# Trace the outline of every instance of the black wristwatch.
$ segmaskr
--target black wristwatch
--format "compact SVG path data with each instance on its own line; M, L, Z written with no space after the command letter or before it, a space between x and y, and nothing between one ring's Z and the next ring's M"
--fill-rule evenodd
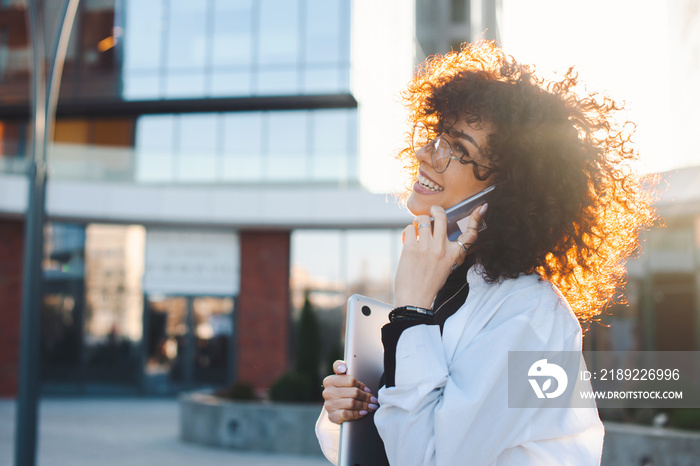
M433 323L434 314L434 310L413 306L403 306L393 309L389 314L389 322L412 321L423 323Z

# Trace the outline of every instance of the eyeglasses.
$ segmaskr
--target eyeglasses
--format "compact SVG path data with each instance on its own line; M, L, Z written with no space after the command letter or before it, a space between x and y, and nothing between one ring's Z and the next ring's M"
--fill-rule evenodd
M466 159L453 156L452 147L448 141L441 136L431 138L431 130L422 122L418 122L414 127L412 138L412 148L415 154L419 150L425 148L431 152L431 162L434 170L438 173L442 173L448 168L449 164L452 159L456 160L462 164L472 164L477 167L489 170L491 168L479 164L473 160Z

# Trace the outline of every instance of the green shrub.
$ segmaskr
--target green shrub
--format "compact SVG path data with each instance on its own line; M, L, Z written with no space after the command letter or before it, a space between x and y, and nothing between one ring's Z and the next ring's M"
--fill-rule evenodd
M320 400L320 389L315 386L309 377L298 372L290 371L281 376L270 388L269 394L271 400L275 401L290 402L308 402Z
M256 399L255 393L252 384L242 381L238 381L234 383L234 384L218 393L216 395L220 397L235 400L252 400Z
M289 402L306 402L321 401L321 378L319 374L320 364L320 347L321 341L319 324L310 300L310 293L307 289L305 293L305 301L302 309L297 327L297 345L294 369L282 375L270 388L269 395L271 400Z
M307 378L313 384L320 385L321 379L319 374L321 345L320 329L314 308L310 300L310 293L307 289L305 293L305 301L299 319L297 330L297 347L295 365L295 371Z
M670 426L681 429L696 430L700 430L700 409L696 408L677 408L679 409L674 409L670 412L669 421Z

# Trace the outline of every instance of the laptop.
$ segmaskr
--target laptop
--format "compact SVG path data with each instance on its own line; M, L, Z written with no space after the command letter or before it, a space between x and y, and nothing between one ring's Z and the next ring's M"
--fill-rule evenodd
M381 328L389 322L388 315L394 306L357 294L349 297L347 309L345 345L345 360L348 373L371 389L373 394L377 395L383 374L383 346L381 340ZM340 435L339 466L389 466L383 443L374 424L374 413L371 412L362 419L344 422L341 426Z

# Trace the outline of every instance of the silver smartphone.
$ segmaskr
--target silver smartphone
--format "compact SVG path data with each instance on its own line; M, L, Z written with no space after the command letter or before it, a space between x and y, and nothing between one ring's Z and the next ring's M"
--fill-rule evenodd
M470 215L475 209L488 201L497 185L492 185L480 192L449 208L445 211L447 220L447 236L450 241L456 241L462 233L466 231ZM483 220L478 231L482 231L487 227ZM431 216L431 225L434 219Z
M381 341L381 328L389 322L388 314L394 308L389 304L356 294L349 298L347 308L345 344L345 360L347 367L347 372L370 388L376 397L383 373L383 345ZM372 411L359 420L344 422L341 426L340 435L339 466L389 466L383 443L376 429Z

